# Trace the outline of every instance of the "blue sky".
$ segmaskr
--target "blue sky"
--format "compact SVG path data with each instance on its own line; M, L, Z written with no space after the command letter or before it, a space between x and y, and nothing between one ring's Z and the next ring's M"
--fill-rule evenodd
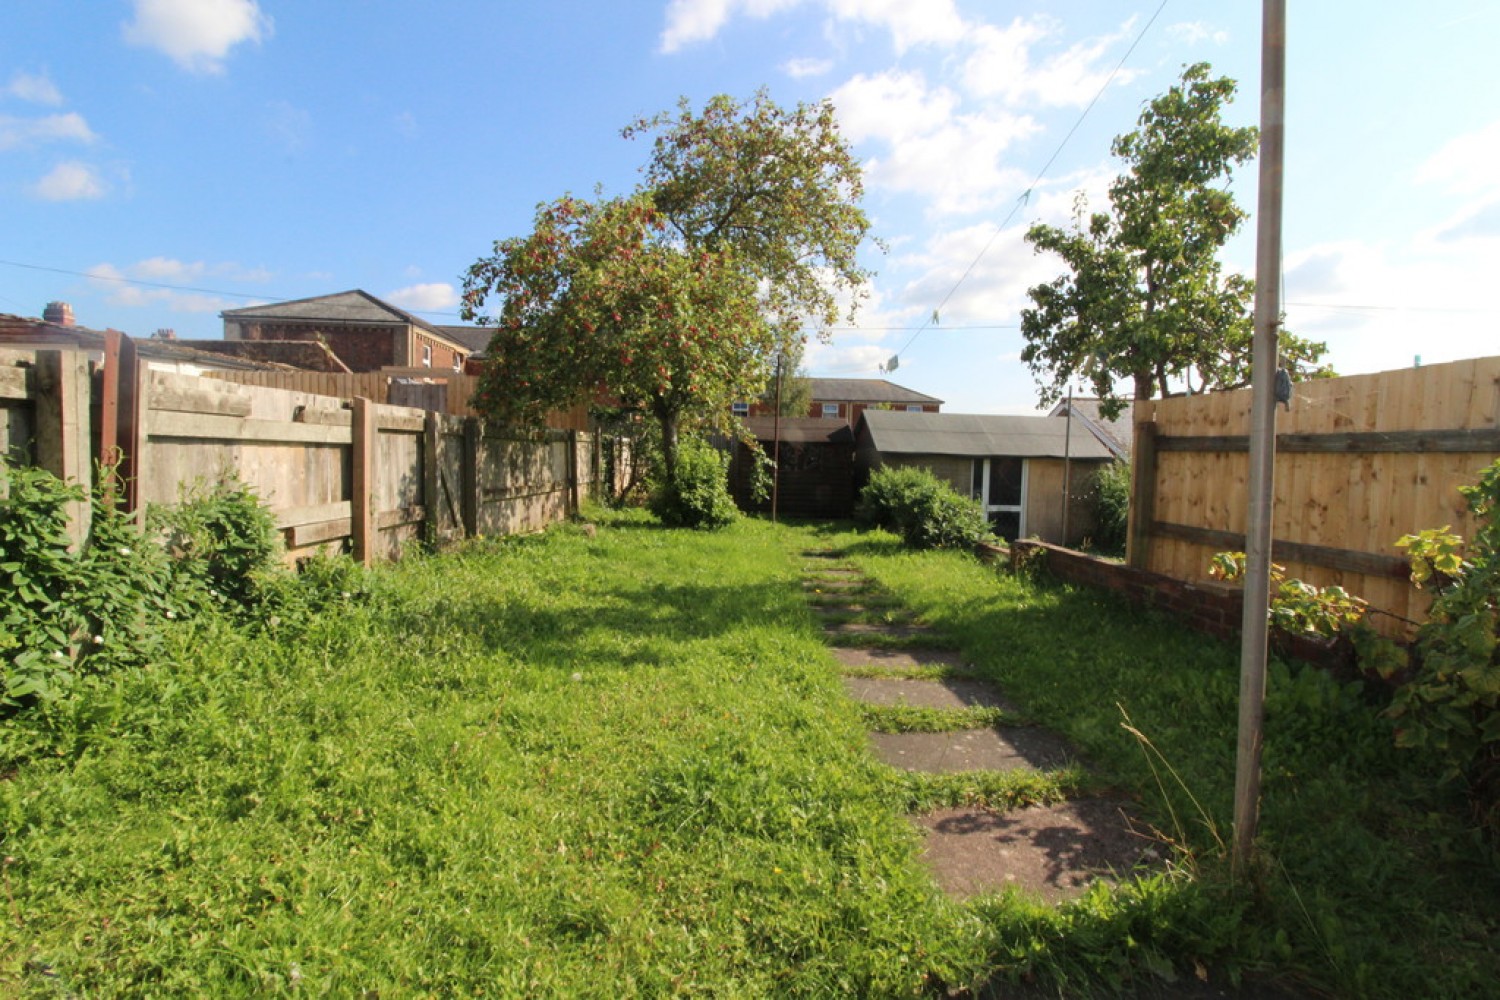
M1027 287L1060 274L1058 261L1035 256L1020 237L1033 221L1066 223L1079 190L1097 206L1114 171L1110 138L1133 127L1143 103L1172 84L1185 64L1204 60L1241 83L1230 121L1257 122L1260 4L1235 0L969 2L965 0L555 0L547 3L284 0L11 0L0 19L0 311L36 316L50 299L71 301L81 324L143 335L167 326L183 337L220 337L220 310L359 287L439 322L455 322L461 273L497 239L526 231L536 204L562 195L631 189L649 148L618 133L633 118L724 93L746 98L762 85L782 104L831 97L867 174L866 206L888 251L867 256L878 275L856 329L840 329L808 354L813 375L877 377L879 363L899 352L895 381L946 400L948 411L1026 413L1038 405L1017 326ZM1290 3L1284 285L1289 327L1330 344L1333 365L1347 374L1500 353L1500 309L1490 291L1500 273L1500 5L1483 0L1381 5L1346 2ZM1251 270L1254 226L1225 252L1229 267ZM1241 205L1255 208L1254 166L1233 181Z

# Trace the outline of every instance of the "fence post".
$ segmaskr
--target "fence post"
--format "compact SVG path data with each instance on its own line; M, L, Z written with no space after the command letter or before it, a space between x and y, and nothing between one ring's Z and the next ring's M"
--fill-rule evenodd
M479 516L481 500L481 459L482 427L478 418L468 417L464 421L462 476L462 505L463 529L468 538L479 534Z
M566 445L568 449L568 459L567 463L569 482L570 513L576 516L581 511L580 494L580 472L578 458L578 429L568 429L566 436Z
M1155 519L1156 478L1157 474L1156 424L1153 420L1136 423L1134 428L1132 490L1129 513L1129 527L1127 551L1127 564L1138 569L1148 569L1150 559L1151 527Z
M89 407L91 384L84 354L75 351L43 350L36 353L35 382L35 464L65 481L71 481L88 490L92 487ZM86 500L67 504L68 531L75 544L81 544L88 536L92 508Z
M430 409L425 411L422 443L422 504L424 512L423 534L427 544L435 548L440 540L442 502L440 476L440 431L438 414Z
M376 425L374 404L368 397L354 397L351 421L352 447L352 470L351 525L353 558L367 567L373 563L376 532L374 521L374 504L372 494L375 482L375 458L378 430Z

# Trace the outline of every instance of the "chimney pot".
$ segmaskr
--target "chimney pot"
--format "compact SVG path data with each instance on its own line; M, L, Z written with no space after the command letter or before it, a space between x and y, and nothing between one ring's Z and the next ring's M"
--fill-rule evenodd
M55 325L72 327L75 323L73 311L70 303L59 301L48 302L44 310L43 317L44 321Z

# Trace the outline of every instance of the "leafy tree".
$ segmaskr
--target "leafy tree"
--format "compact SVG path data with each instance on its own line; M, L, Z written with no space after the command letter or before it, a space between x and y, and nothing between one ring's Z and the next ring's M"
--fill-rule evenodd
M1257 148L1257 129L1223 125L1221 111L1233 98L1237 86L1229 77L1211 78L1208 63L1186 67L1180 83L1149 103L1138 120L1138 130L1116 137L1111 150L1129 169L1110 186L1111 213L1087 211L1081 199L1071 230L1037 223L1026 236L1036 250L1058 254L1070 272L1028 291L1034 306L1022 312L1023 358L1038 379L1044 403L1055 403L1080 375L1101 400L1101 411L1113 418L1125 404L1114 392L1116 379L1131 379L1136 400L1167 394L1171 379L1184 379L1192 390L1230 389L1249 384L1253 281L1238 274L1223 275L1217 253L1247 218L1227 187L1233 167L1251 159ZM1314 367L1327 347L1281 332L1281 356L1295 374L1304 365ZM1332 374L1324 367L1311 374Z
M727 426L732 401L753 398L765 389L777 352L793 352L809 329L821 333L838 317L841 296L855 304L868 274L855 259L870 224L857 203L861 193L859 165L838 133L832 106L826 102L783 110L762 92L745 105L717 96L697 115L683 101L677 114L638 120L625 130L626 137L657 133L644 184L630 197L584 201L567 196L538 208L531 234L500 241L465 274L463 315L496 326L478 400L481 410L516 422L538 422L545 412L604 395L652 416L660 426L665 479L675 478L679 431L685 423ZM484 315L491 298L501 302L497 317Z

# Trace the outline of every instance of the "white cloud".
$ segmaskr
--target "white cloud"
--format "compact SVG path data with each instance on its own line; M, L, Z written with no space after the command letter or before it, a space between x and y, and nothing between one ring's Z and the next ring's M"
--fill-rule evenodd
M259 42L271 35L272 20L260 10L255 0L134 0L134 19L122 27L127 43L160 50L188 72L217 74L223 72L225 58L234 46L246 41Z
M289 152L297 152L306 146L313 133L313 122L310 112L284 101L276 101L268 104L264 126L268 135L284 149Z
M402 308L418 311L439 311L453 308L459 303L459 295L452 284L444 282L421 283L405 287L389 293L382 297L387 301Z
M396 115L393 122L397 132L405 138L416 138L419 133L419 127L415 115L407 110Z
M660 52L672 53L687 45L712 39L733 15L741 12L760 19L798 4L803 0L671 0L666 11L666 24L659 42Z
M200 261L186 262L158 255L122 267L106 262L87 268L91 283L107 292L106 301L109 305L128 308L163 306L174 311L190 313L212 313L243 305L238 299L196 289L153 287L157 284L181 284L208 280L246 282L267 281L271 274L263 268L248 268L232 262L211 263Z
M89 127L85 119L79 114L71 112L31 119L0 115L0 150L37 145L57 141L73 141L89 144L97 140L97 136Z
M1172 38L1186 45L1194 45L1206 41L1222 46L1228 42L1229 36L1227 32L1200 21L1201 22L1182 22L1167 26L1166 33Z
M967 29L952 0L925 0L917 3L912 0L825 0L830 12L836 19L874 25L888 30L898 53L920 44L952 45L962 39Z
M1045 106L1083 106L1095 97L1110 78L1111 67L1098 65L1109 50L1132 35L1134 21L1128 22L1113 34L1083 41L1034 63L1031 51L1037 43L1062 33L1061 25L1047 17L1016 18L1007 29L988 24L972 30L975 47L965 64L963 75L966 88L980 96L999 96L1010 104L1033 103ZM1114 85L1124 85L1139 75L1134 71L1121 69L1112 80Z
M91 166L77 161L67 161L59 164L32 186L31 191L35 197L48 201L71 201L99 199L107 193L108 187Z
M55 106L61 105L64 101L61 93L46 75L34 75L19 71L12 76L11 81L1 93L29 102Z
M791 59L782 65L781 69L788 75L794 78L803 78L822 75L832 70L834 64L832 60L805 57Z
M898 53L918 44L954 44L963 37L966 27L952 0L817 0L834 22L869 25L889 31ZM671 53L691 44L712 40L733 16L741 14L761 18L801 5L806 0L671 0L666 11L666 24L660 40L660 51Z
M1443 145L1418 167L1415 177L1420 182L1440 184L1457 193L1472 194L1495 190L1500 184L1494 165L1500 158L1500 121L1495 121L1474 131L1455 137Z
M831 95L844 130L852 142L879 143L888 151L866 158L865 168L870 185L931 199L930 210L938 214L980 210L1020 194L1030 180L1021 171L1003 166L1003 154L1015 142L1037 132L1035 120L996 109L972 114L958 114L959 97L946 87L930 88L920 73L891 71L874 76L857 75Z

